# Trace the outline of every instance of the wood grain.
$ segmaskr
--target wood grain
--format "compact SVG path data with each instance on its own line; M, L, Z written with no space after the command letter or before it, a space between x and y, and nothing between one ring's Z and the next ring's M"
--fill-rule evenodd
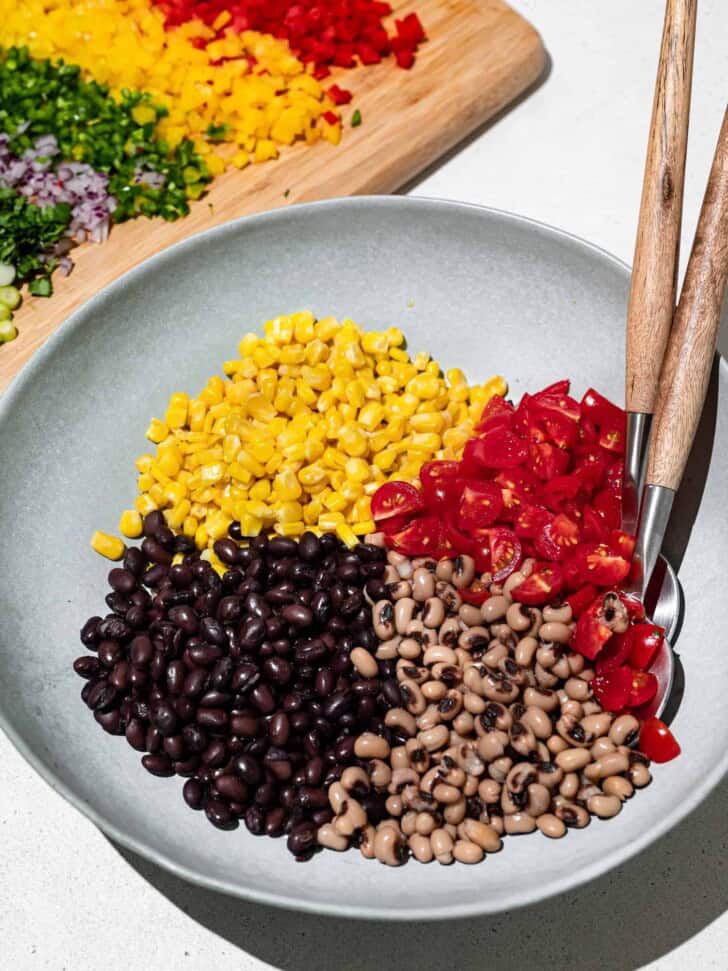
M206 197L193 205L189 216L175 223L140 219L115 227L108 241L100 246L84 246L74 251L75 268L68 279L54 279L55 293L49 300L27 298L15 318L20 334L16 340L0 347L0 392L31 354L73 310L104 286L142 260L187 236L243 215L291 204L337 196L389 192L397 189L519 95L542 74L546 57L538 32L501 0L394 0L396 15L417 9L429 35L412 71L399 70L388 64L342 72L335 79L353 91L364 122L356 130L346 126L341 144L337 148L325 142L283 150L280 160L228 173L217 179Z
M680 483L704 405L715 350L728 274L728 109L725 114L671 335L660 381L647 473L647 482L676 490Z
M688 132L697 0L667 0L664 25L649 137L627 318L626 407L630 412L653 413L660 366L663 359L674 313L682 211L685 162Z

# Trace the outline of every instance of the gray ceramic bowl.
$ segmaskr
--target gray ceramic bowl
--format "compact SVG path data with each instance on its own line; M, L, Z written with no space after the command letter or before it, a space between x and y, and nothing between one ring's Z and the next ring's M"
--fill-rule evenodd
M143 429L176 389L194 392L235 350L241 335L276 314L306 307L323 314L347 315L368 328L400 324L413 350L428 349L445 365L462 365L475 380L499 371L509 378L513 396L570 375L579 396L590 383L621 401L627 267L574 237L515 216L462 205L402 198L359 198L279 210L214 229L167 250L120 279L79 310L35 356L0 404L0 625L0 707L3 727L22 753L51 784L114 839L185 878L244 898L331 914L399 919L430 919L500 911L571 888L631 856L679 821L705 796L728 768L728 720L724 717L728 662L721 632L728 629L728 583L719 559L728 546L725 465L728 448L728 368L722 363L711 392L712 413L702 435L717 457L705 484L699 462L691 467L680 525L693 528L680 570L688 611L679 644L685 658L685 691L674 725L684 756L656 770L654 783L627 804L620 816L551 842L538 835L508 839L503 852L475 868L408 865L396 870L365 861L356 853L319 855L307 865L295 864L281 841L253 838L244 830L222 833L183 805L179 779L161 780L148 775L124 740L103 734L79 699L80 682L71 670L82 620L103 608L104 578L109 565L88 548L94 528L115 530L120 510L131 505L136 491L133 459L147 448ZM721 407L714 411L717 383Z

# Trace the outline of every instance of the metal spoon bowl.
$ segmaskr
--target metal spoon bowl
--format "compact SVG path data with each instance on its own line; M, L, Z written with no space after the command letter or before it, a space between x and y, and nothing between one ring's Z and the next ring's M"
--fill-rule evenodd
M674 569L664 557L660 556L658 560L645 596L645 606L648 618L654 623L665 630L665 640L650 669L658 681L658 689L654 698L635 713L642 719L654 716L660 717L666 709L673 687L675 668L675 659L672 646L678 634L684 606L683 592Z

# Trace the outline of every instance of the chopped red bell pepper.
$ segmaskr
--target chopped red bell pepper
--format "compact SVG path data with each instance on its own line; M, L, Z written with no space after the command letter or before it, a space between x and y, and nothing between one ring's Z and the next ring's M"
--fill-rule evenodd
M681 749L676 739L666 724L658 718L652 717L641 726L639 740L639 749L647 758L657 763L664 763L670 761L680 755Z

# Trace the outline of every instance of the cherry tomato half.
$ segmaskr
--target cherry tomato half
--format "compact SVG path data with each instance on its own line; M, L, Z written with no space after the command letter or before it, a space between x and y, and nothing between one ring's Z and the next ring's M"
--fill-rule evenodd
M587 504L583 510L583 539L598 543L608 543L610 539L610 531L604 519L592 506Z
M490 399L484 408L479 421L475 427L475 432L479 434L493 429L497 427L510 430L513 425L513 419L515 412L514 406L501 397L496 395Z
M592 502L595 509L604 519L607 525L611 529L618 529L621 523L621 501L617 494L608 490L602 490L594 495Z
M466 603L478 606L491 597L488 585L477 579L467 588L462 588L458 591L462 600Z
M630 573L630 563L622 557L614 554L606 544L596 543L580 543L569 559L570 565L581 579L582 583L593 583L598 586L613 586L623 580Z
M418 490L409 483L401 481L386 482L376 490L371 501L371 513L372 517L378 525L386 526L387 521L395 518L400 519L405 517L410 519L421 512L423 508L422 498Z
M680 755L681 749L677 741L666 724L656 717L652 717L643 723L640 730L639 743L639 749L647 758L657 763L664 763L670 761Z
M530 502L538 486L538 479L523 467L502 469L495 477L495 482L501 489L503 507L499 518L509 521L524 507Z
M581 413L599 428L599 443L602 447L614 452L622 454L624 450L624 444L626 417L624 411L615 405L592 388L590 388L585 394L581 402Z
M556 395L543 391L532 397L528 406L528 411L532 421L544 428L550 440L560 448L573 448L579 440L579 429L580 411L579 404L567 395Z
M566 473L570 460L569 452L546 442L530 445L528 462L526 467L542 480L547 481Z
M628 702L628 707L635 708L647 703L655 697L658 687L658 682L656 676L650 672L640 671L635 671L629 668L632 678L632 685Z
M451 511L446 511L443 517L443 532L446 545L450 546L454 554L465 554L472 555L475 543L471 537L459 529L455 522L455 514Z
M539 555L546 559L560 561L573 551L579 542L580 535L578 525L561 512L550 521L544 524L535 539L535 547Z
M534 566L532 573L520 584L511 591L513 599L528 605L536 605L548 602L555 599L562 589L563 583L563 574L558 564L546 562L537 562Z
M628 628L625 632L613 635L597 656L595 668L598 675L603 674L622 666L626 663L630 653L632 643L631 638L633 628Z
M505 527L494 527L487 530L490 552L490 569L494 582L500 582L504 580L520 565L522 558L522 547L519 539L513 531Z
M525 505L517 514L514 521L514 530L519 537L533 539L538 535L546 524L551 521L551 515L548 510L541 506L537 505Z
M389 536L389 544L396 551L408 556L428 555L433 556L438 555L444 544L444 537L441 519L434 515L426 515L415 518L403 529Z
M458 501L460 493L460 463L453 461L435 461L422 464L419 475L422 488L422 497L427 510L432 513L443 511L454 506Z
M633 672L627 666L621 666L595 677L591 683L592 688L595 698L606 711L619 711L628 706L633 680Z
M565 602L571 606L573 617L578 620L581 615L594 601L598 594L597 588L591 584L587 584L568 596Z
M490 481L465 480L463 486L458 508L457 524L460 529L466 531L490 526L498 517L504 505L500 488Z
M578 495L580 488L580 481L574 474L570 475L557 476L544 483L539 491L539 497L542 503L553 511L559 511L563 502L569 500L573 500Z
M612 630L602 622L600 614L603 604L604 595L599 595L592 602L586 610L581 613L572 637L571 646L577 652L593 660L597 657L613 634Z
M631 561L633 556L636 543L635 537L618 529L611 531L609 543L614 551L624 558Z
M628 662L636 671L645 671L649 669L664 640L664 629L654 624L640 623L630 628L631 635Z
M528 456L528 446L513 432L503 428L495 428L476 438L472 438L466 443L463 453L463 460L470 469L470 463L474 463L482 469L501 469L522 464Z

